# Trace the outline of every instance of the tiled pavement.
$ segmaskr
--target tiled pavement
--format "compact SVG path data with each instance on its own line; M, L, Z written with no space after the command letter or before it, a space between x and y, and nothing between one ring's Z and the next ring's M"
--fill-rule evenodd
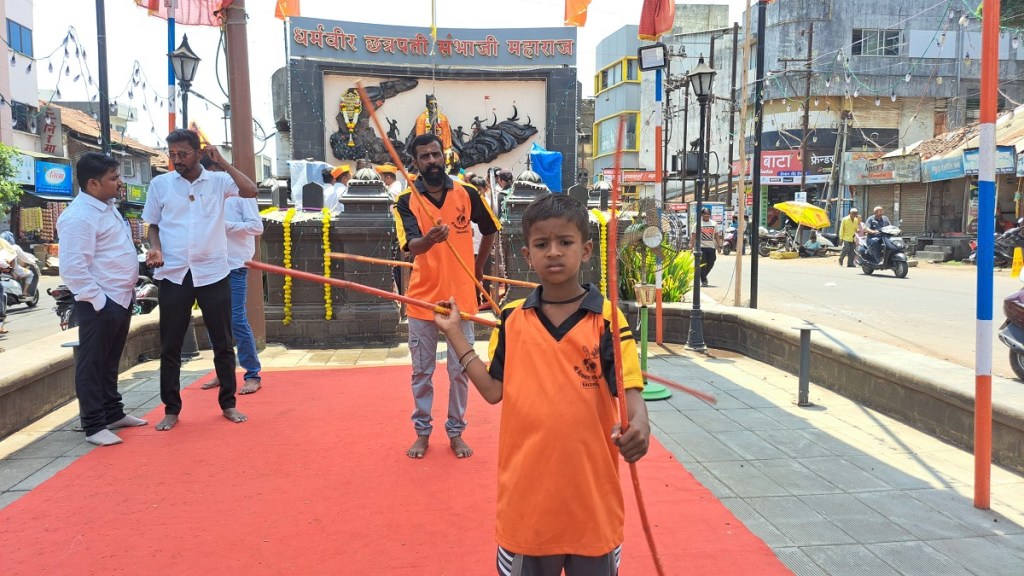
M668 400L648 403L655 436L797 575L934 575L1021 576L1024 572L1024 477L996 467L992 469L991 511L973 508L973 456L812 384L810 408L795 406L798 378L734 353L713 350L710 356L695 355L680 346L652 347L649 371L717 395L717 407L677 392ZM9 504L93 448L76 429L77 405L74 401L0 443L0 508ZM329 350L290 350L274 345L260 354L265 370L409 363L408 349L400 347ZM122 375L125 405L137 416L159 406L157 362L148 362ZM182 367L183 384L190 384L213 368L208 351Z

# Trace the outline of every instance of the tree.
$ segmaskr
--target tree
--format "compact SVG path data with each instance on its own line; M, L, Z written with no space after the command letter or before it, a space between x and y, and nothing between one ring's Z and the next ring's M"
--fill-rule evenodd
M1001 0L1000 13L1003 26L1018 29L1024 27L1024 0Z
M16 160L17 149L0 143L0 212L8 213L12 207L17 205L20 200L23 191L20 185L15 182L18 171Z

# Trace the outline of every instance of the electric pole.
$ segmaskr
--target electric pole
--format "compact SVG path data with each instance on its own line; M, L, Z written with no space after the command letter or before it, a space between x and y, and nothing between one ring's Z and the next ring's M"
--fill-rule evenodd
M800 187L801 192L806 190L806 182L808 169L810 165L807 155L807 143L809 135L809 108L811 96L812 64L813 23L811 23L806 35L808 39L805 59L779 59L782 63L798 62L804 65L803 73L805 77L805 88L803 98L802 133L800 144L799 156L802 165Z
M761 217L761 182L763 122L763 96L765 69L765 46L766 12L768 0L758 0L757 43L755 81L754 140L754 157L752 170L753 198L752 214L751 273L750 308L757 309L759 260L758 262L759 229Z

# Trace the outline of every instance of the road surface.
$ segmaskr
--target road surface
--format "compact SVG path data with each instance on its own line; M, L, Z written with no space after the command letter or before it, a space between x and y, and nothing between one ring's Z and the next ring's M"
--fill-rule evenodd
M888 342L895 346L972 368L975 367L976 267L954 263L937 264L922 263L911 269L906 279L896 279L890 271L879 271L867 276L858 268L839 267L836 255L822 258L804 258L789 260L759 259L758 309L788 314L801 319ZM1006 270L997 270L994 275L993 312L993 375L1014 378L1008 359L1008 349L998 340L996 333L1004 318L1002 311L1002 299L1024 286ZM735 254L719 258L709 278L711 286L702 290L702 295L731 306L734 301ZM749 254L744 259L743 284L743 305L749 301Z

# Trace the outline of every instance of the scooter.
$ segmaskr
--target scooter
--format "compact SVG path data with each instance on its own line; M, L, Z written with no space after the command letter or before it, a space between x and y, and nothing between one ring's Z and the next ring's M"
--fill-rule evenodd
M1018 221L1020 225L1018 227L1012 228L1000 234L995 234L993 247L994 267L1004 268L1012 266L1015 249L1019 247L1024 248L1024 222ZM969 244L972 250L972 252L968 258L968 262L972 264L976 264L978 244L976 240L971 240Z
M30 308L34 307L38 304L40 297L37 289L27 293L23 290L21 282L8 273L2 273L0 276L0 282L6 302L8 307L18 304L25 304ZM34 265L29 265L38 279L40 273L38 267Z
M999 330L998 337L1009 349L1009 357L1010 365L1016 377L1024 381L1024 289L1021 289L1005 298L1003 302L1003 311L1006 319Z
M870 275L876 270L892 270L897 278L905 278L910 270L905 251L906 247L901 236L902 232L898 227L890 225L879 229L879 235L881 242L880 257L877 261L870 253L867 241L868 236L866 234L862 237L856 250L857 256L857 264L861 266L865 275Z

